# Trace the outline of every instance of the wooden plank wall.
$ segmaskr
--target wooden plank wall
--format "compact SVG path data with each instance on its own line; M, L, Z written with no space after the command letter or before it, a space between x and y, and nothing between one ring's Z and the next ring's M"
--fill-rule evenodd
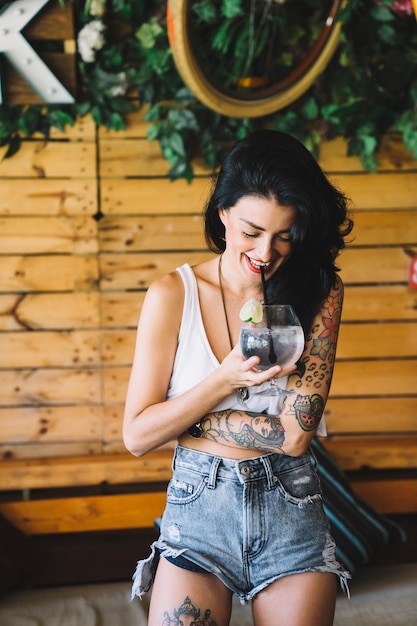
M47 145L39 138L25 141L20 153L0 164L0 455L3 460L45 459L122 454L121 425L124 399L134 346L136 324L146 288L151 281L186 261L194 263L208 256L201 232L201 210L210 187L209 171L200 163L195 164L196 177L191 185L182 180L171 183L166 176L168 165L161 157L158 144L146 141L146 126L140 113L131 116L126 131L116 133L96 128L84 119L64 134L55 134ZM364 467L416 468L417 445L417 293L406 284L410 250L417 254L417 164L394 137L388 137L381 151L379 174L365 173L356 158L346 158L344 141L338 139L323 145L319 161L332 178L352 199L356 226L352 240L340 260L346 291L343 325L331 397L326 413L330 437L325 442L346 470Z

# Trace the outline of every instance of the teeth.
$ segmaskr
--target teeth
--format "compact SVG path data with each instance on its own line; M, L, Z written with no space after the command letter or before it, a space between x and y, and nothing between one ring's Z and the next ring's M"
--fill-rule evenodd
M264 267L264 268L269 266L271 265L270 261L269 263L258 263L250 259L251 264L255 267L258 268Z

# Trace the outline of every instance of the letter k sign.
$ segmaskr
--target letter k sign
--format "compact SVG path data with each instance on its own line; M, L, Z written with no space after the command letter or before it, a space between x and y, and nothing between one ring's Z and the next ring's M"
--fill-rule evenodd
M74 98L61 83L38 55L21 33L22 30L33 18L50 0L15 0L6 6L0 14L0 54L3 53L10 63L23 78L44 103L68 104L74 103ZM3 104L1 73L0 75L0 104Z

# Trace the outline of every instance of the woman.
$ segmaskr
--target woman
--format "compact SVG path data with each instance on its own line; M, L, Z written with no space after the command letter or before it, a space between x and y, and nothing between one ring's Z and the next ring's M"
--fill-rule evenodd
M132 593L140 596L153 586L148 625L188 624L227 626L230 620L232 592L243 602L251 601L255 626L325 626L333 624L337 577L346 588L349 575L335 559L334 544L322 508L319 483L309 450L310 439L318 432L324 434L323 413L332 377L343 294L335 260L352 228L345 196L333 187L307 149L290 135L263 129L236 144L224 162L205 212L205 236L214 258L191 267L187 264L149 286L141 314L124 418L125 446L137 457L172 440L178 439L159 540L153 544L150 557L138 563ZM258 357L244 359L239 348L240 310L249 299L263 300L261 270L266 280L268 304L291 303L302 322L306 339L304 352L297 365L284 370L277 364L265 371L257 371ZM273 377L280 378L280 385L296 392L280 402L254 394Z

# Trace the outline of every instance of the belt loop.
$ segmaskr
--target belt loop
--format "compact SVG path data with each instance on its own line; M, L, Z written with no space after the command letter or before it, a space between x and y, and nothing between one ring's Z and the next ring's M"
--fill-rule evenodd
M208 485L207 483L208 488L215 489L216 485L216 481L217 471L221 461L221 457L214 457L211 465L208 480Z
M174 472L176 464L176 460L178 455L178 445L176 445L174 449L174 452L171 463L171 468L172 472Z
M270 490L274 488L276 484L276 482L274 479L274 475L271 463L269 456L262 456L260 458L264 466L266 476L267 480L267 485Z

